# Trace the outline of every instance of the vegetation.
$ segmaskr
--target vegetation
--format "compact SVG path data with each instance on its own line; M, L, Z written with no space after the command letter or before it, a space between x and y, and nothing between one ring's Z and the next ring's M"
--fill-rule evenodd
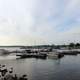
M1 47L19 47L24 49L25 48L36 48L34 49L38 48L36 49L41 48L47 49L47 48L51 50L52 48L56 49L65 48L80 48L80 43L71 43L73 42L70 43L66 45L67 44L59 45L52 44L50 45L40 45L28 46L0 46Z

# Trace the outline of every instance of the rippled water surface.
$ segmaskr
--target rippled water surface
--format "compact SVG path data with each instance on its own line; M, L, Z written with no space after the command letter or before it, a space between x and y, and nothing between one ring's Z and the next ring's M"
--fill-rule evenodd
M0 62L1 64L5 64L9 67L8 68L11 66L15 67L14 68L14 71L19 75L21 75L25 73L28 75L29 80L80 80L80 55L74 56L65 56L61 59L56 60L52 59L45 59L47 60L39 59L32 58L20 59L16 59L16 58L15 54L10 54L12 55L4 56L0 56Z

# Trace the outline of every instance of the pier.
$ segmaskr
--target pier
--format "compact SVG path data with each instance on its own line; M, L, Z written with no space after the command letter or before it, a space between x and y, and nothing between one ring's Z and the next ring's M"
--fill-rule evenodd
M16 54L16 56L20 56L20 58L39 58L46 59L47 55L45 54L35 54L33 53L29 54L25 53L27 54Z
M73 50L74 49L70 50L58 50L58 53L60 53L64 55L75 55L80 54L80 51L76 50L77 49Z

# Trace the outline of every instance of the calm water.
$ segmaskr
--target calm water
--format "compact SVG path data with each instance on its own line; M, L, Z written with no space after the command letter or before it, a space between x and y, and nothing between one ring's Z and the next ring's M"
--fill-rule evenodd
M80 55L74 56L65 56L61 59L56 60L52 59L48 59L44 60L40 59L29 58L23 59L17 59L16 61L16 56L14 55L10 55L8 56L1 56L0 58L0 62L1 64L5 64L9 67L8 68L11 66L15 67L14 68L14 71L19 75L21 75L25 73L28 75L29 80L80 80Z

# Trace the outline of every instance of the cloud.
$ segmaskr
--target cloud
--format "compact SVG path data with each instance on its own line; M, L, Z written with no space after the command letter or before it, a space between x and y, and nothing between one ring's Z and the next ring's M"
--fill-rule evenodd
M80 0L5 0L0 0L0 39L2 44L24 44L29 45L36 44L50 44L52 43L57 44L61 44L73 41L80 41L80 38L78 38L80 33L79 34L80 26ZM7 42L2 40L2 39L6 38ZM76 40L75 38L76 36Z
M27 36L17 36L19 37L15 36L0 36L0 43L1 47L3 44L4 46L7 45L26 45L24 46L29 45L40 45L47 44L47 41L43 38L30 36L28 35L29 36L25 35Z

